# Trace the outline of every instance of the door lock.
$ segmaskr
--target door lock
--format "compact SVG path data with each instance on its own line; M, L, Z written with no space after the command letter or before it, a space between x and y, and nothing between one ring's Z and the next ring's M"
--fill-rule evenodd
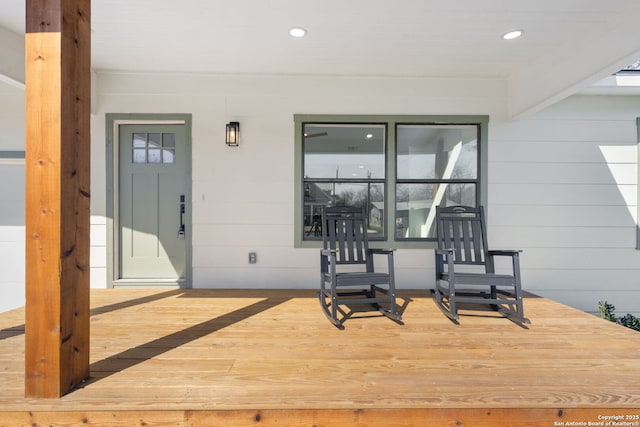
M181 239L185 239L185 195L180 195L179 200L179 223L178 238Z

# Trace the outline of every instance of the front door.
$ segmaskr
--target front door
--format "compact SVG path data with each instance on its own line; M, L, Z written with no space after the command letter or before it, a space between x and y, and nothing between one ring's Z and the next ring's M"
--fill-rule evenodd
M114 285L148 284L153 285L184 285L186 275L187 225L186 221L187 201L187 136L184 124L119 124L118 129L118 167L117 230L118 273Z

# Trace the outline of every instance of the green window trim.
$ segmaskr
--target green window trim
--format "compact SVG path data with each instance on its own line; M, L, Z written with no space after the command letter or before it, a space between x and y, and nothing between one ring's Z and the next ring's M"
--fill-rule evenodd
M432 248L436 245L431 239L421 238L396 240L395 232L396 183L404 181L399 179L396 168L397 149L396 130L398 125L477 125L479 129L478 154L477 189L476 199L477 203L486 205L487 197L487 168L488 158L487 149L489 116L485 115L318 115L294 114L295 150L294 221L294 247L301 248L317 248L321 246L321 241L304 239L304 160L304 149L303 132L305 124L365 124L386 125L386 144L384 150L385 158L384 199L385 209L384 222L386 231L383 238L370 241L370 247L397 248Z

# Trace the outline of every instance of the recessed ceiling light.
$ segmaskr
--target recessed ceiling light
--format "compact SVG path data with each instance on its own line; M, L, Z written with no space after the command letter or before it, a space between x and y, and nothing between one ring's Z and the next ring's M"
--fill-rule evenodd
M508 40L516 39L517 38L523 35L524 31L525 30L515 30L508 32L503 35L503 39Z
M297 38L303 37L307 34L307 30L301 27L294 27L289 30L289 33L292 37Z
M366 134L366 139L371 139L373 138L373 134L369 133L370 134Z

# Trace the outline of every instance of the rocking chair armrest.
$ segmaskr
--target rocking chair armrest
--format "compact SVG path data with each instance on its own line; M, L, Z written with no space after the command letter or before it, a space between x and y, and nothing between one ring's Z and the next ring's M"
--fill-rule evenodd
M390 249L374 248L370 248L368 249L370 254L384 254L388 255L393 253L396 250L394 249Z
M454 249L450 248L445 248L447 249L435 249L435 254L438 255L451 255L454 253Z
M515 256L522 252L522 250L489 250L488 252L489 256Z
M443 273L445 270L445 264L451 273L453 272L455 267L455 250L452 248L448 248L442 249L436 248L434 251L435 257L435 261L436 273L439 274Z
M321 256L327 257L334 256L335 256L338 251L337 249L321 249Z
M321 274L329 273L330 269L333 270L335 269L336 255L337 249L320 249L320 268Z

